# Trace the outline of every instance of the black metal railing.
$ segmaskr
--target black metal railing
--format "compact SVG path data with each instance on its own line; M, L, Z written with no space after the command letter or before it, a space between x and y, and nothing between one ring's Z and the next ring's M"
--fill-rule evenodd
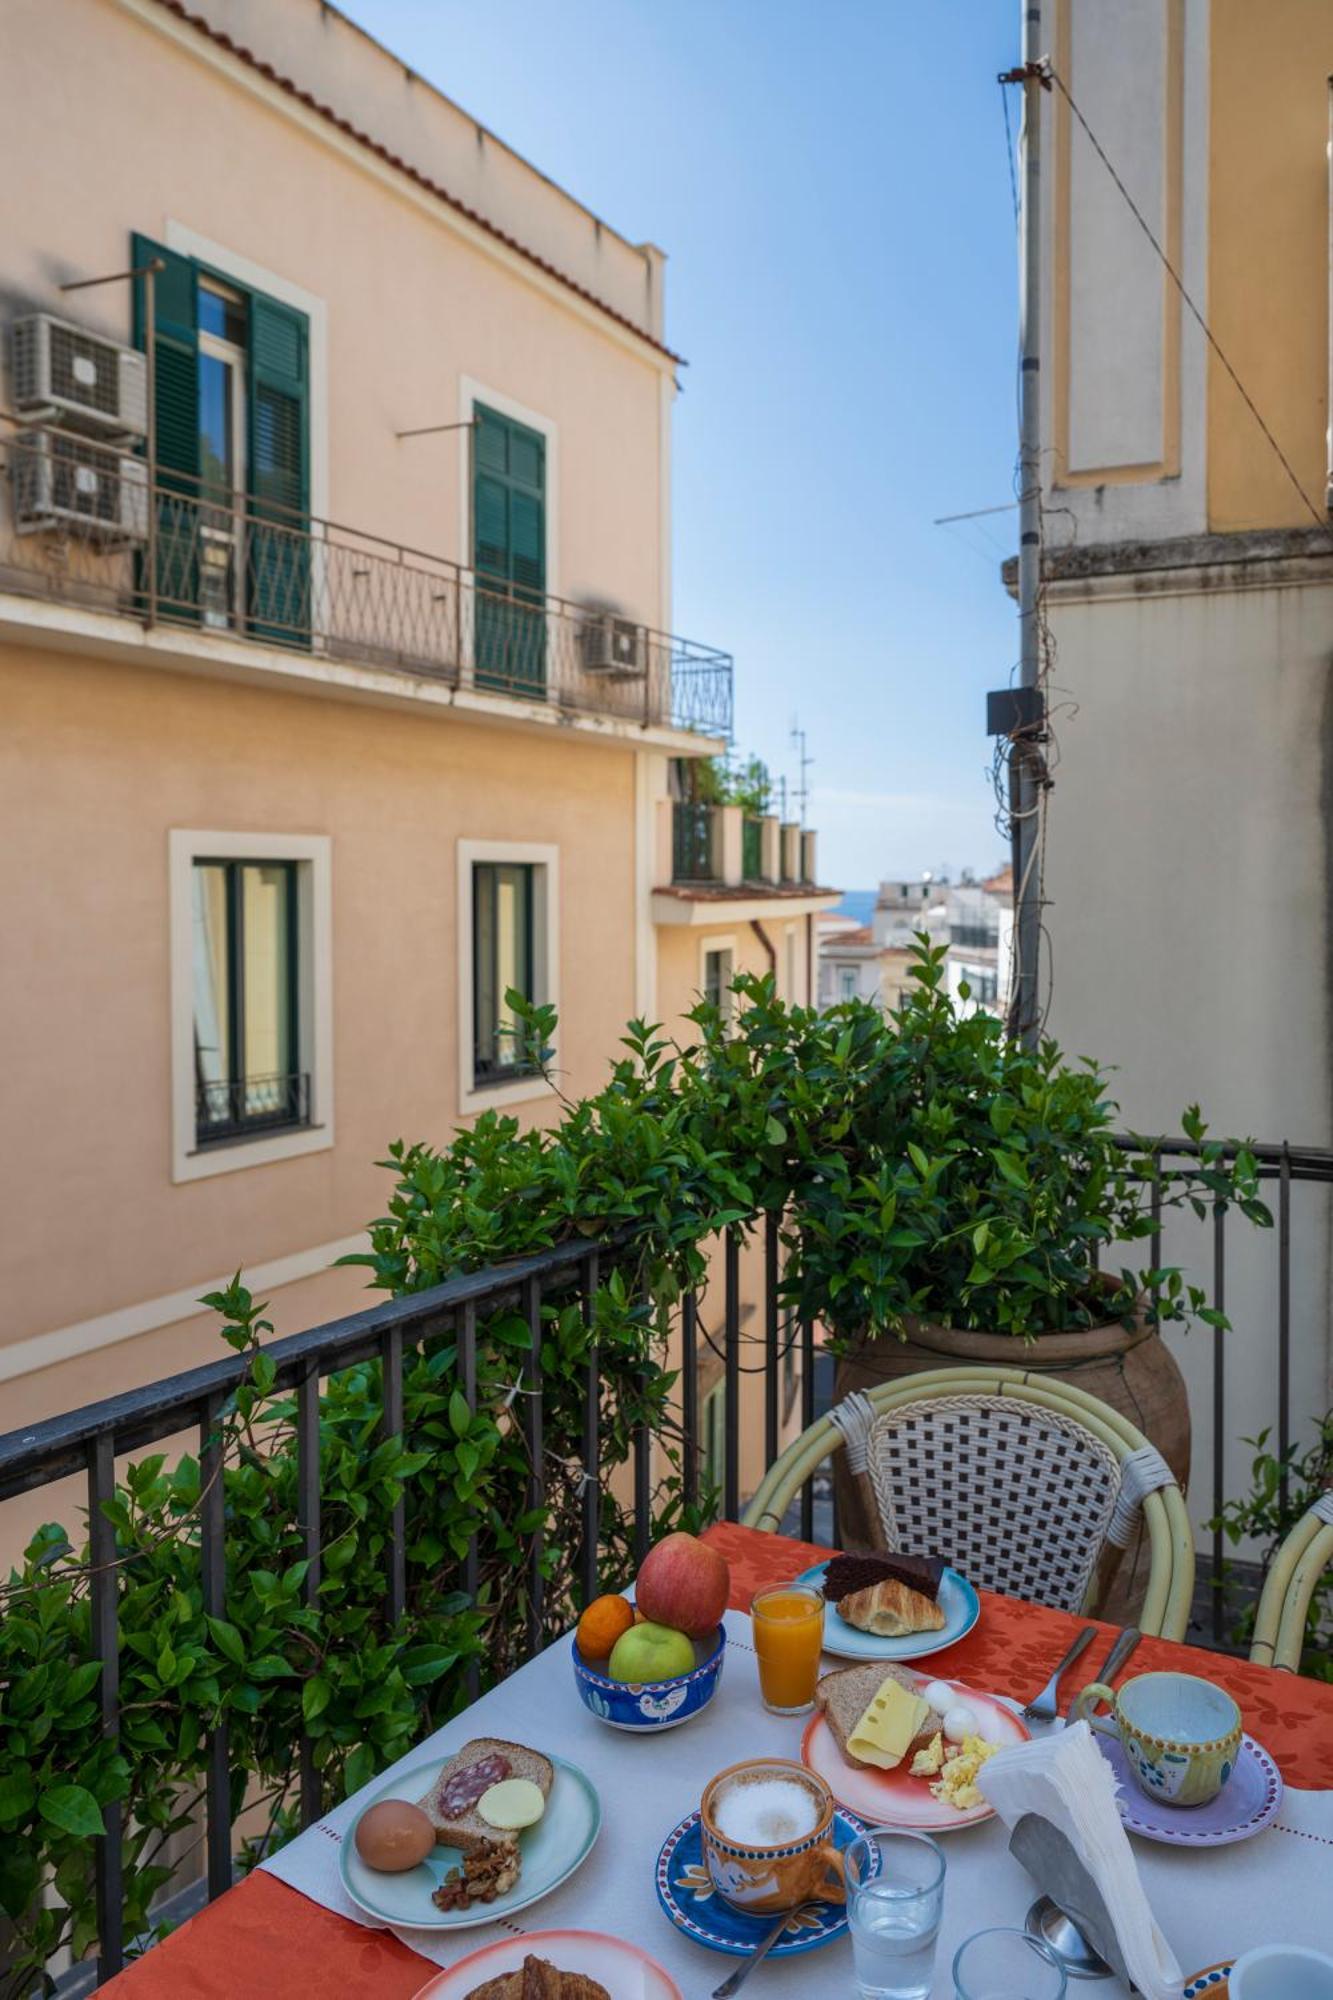
M672 878L674 882L716 881L720 875L716 850L717 830L717 809L713 805L682 800L674 805L672 816L673 851Z
M310 1074L297 1073L196 1081L196 1143L203 1145L245 1134L309 1125L310 1119Z
M763 820L747 814L742 822L742 877L749 882L763 881Z
M732 723L732 657L613 612L506 584L449 560L269 502L212 490L205 481L172 472L151 481L142 457L50 426L25 427L0 417L0 449L7 475L0 500L0 590L161 625L308 653L358 666L389 668L443 683L460 694L496 694L549 707L728 739Z
M581 1241L460 1278L267 1345L276 1392L294 1391L305 1602L317 1602L321 1558L320 1381L339 1370L377 1359L383 1369L383 1436L402 1434L404 1357L424 1341L452 1336L456 1382L470 1410L477 1407L477 1314L513 1304L530 1330L521 1363L522 1414L532 1467L540 1467L543 1430L542 1305L549 1292L577 1300L588 1321L600 1274L624 1241L606 1244ZM743 1504L743 1445L762 1439L745 1461L767 1470L791 1425L808 1426L832 1394L827 1367L817 1398L817 1366L825 1360L813 1322L794 1320L782 1301L779 1217L767 1213L752 1220L762 1257L742 1259L742 1232L733 1228L721 1244L719 1296L688 1293L680 1304L678 1405L684 1497L698 1502L703 1486L700 1417L707 1370L723 1388L720 1512L735 1520ZM186 1431L197 1431L201 1456L200 1552L204 1610L223 1617L227 1577L219 1435L219 1413L246 1373L249 1357L237 1355L0 1437L0 1502L77 1473L86 1479L90 1527L92 1623L104 1734L118 1737L119 1638L115 1532L103 1508L113 1495L116 1456ZM1270 1409L1248 1414L1247 1424L1272 1423L1282 1451L1294 1436L1292 1369L1298 1343L1293 1288L1293 1191L1299 1184L1333 1186L1333 1151L1278 1145L1254 1146L1262 1179L1275 1185L1275 1282ZM600 1435L605 1422L596 1344L589 1341L582 1446L583 1508L577 1577L588 1597L599 1589ZM207 1890L213 1896L230 1884L233 1864L226 1727L210 1738L205 1788ZM106 1977L122 1963L120 1812L110 1806L96 1857L101 1975ZM1229 1344L1237 1336L1212 1333L1209 1357L1212 1443L1211 1504L1216 1513L1225 1502ZM652 1487L650 1435L639 1427L632 1446L633 1543L640 1556L649 1542ZM838 1518L818 1473L800 1493L790 1523L806 1539L838 1540ZM401 1497L392 1516L383 1580L389 1619L400 1617L407 1601L406 1521ZM1227 1305L1229 1215L1218 1209L1204 1219L1208 1250L1200 1279L1219 1308ZM523 1551L529 1590L527 1646L534 1651L541 1640L543 1530L536 1528ZM307 1824L319 1808L312 1743L300 1744L301 1818ZM1154 1190L1150 1255L1161 1265L1164 1229L1177 1225ZM1154 1150L1163 1169L1197 1158L1197 1145L1173 1139ZM475 1534L459 1566L461 1588L475 1594L479 1574ZM744 1298L742 1272L759 1264L759 1299ZM742 1382L763 1377L754 1405L742 1406ZM1221 1636L1222 1599L1214 1598L1214 1636ZM1216 1576L1223 1553L1220 1533L1212 1542ZM1316 1243L1324 1249L1326 1222L1319 1223ZM535 1473L530 1505L542 1499Z
M952 924L950 928L950 941L955 946L973 949L998 949L998 926L984 924Z

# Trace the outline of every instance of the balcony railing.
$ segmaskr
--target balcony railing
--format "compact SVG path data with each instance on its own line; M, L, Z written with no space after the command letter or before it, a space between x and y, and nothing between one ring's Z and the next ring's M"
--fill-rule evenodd
M445 559L271 503L210 490L205 482L172 472L151 483L141 457L55 428L26 429L5 418L0 430L6 493L0 508L0 590L125 617L425 677L454 689L499 695L560 710L728 738L732 720L732 657L598 607L582 605L493 579Z
M713 805L681 800L674 805L672 816L672 880L678 882L701 882L718 880L719 862L717 854L717 810Z
M382 1420L364 1449L403 1433L404 1358L427 1343L471 1411L477 1407L478 1315L515 1308L530 1334L515 1360L514 1408L533 1468L532 1506L543 1501L543 1303L575 1304L586 1318L602 1272L624 1246L580 1240L406 1296L266 1346L275 1396L294 1395L300 1517L292 1526L304 1556L303 1603L318 1605L323 1555L319 1383L339 1371L376 1363L382 1374ZM198 1561L204 1611L224 1618L227 1586L226 1519L220 1467L219 1414L246 1376L249 1356L234 1356L0 1437L0 1501L82 1473L88 1494L92 1647L101 1668L98 1690L104 1736L114 1740L119 1731L120 1618L117 1535L110 1513L117 1457L192 1429L199 1439ZM781 1267L777 1217L753 1217L762 1252L759 1298L742 1300L741 1235L729 1231L723 1247L720 1298L703 1325L703 1298L688 1292L679 1310L680 1370L678 1390L683 1498L697 1502L703 1485L699 1375L706 1352L720 1355L724 1400L719 1478L722 1515L735 1520L741 1511L741 1384L743 1375L763 1378L754 1413L765 1468L778 1454L789 1390L802 1428L816 1417L816 1329L788 1318L777 1289ZM1276 1184L1271 1419L1279 1446L1285 1450L1293 1433L1293 1187L1333 1184L1333 1152L1280 1145L1254 1146L1261 1178ZM601 1440L616 1417L600 1398L596 1346L589 1346L585 1424L580 1459L582 1532L574 1563L586 1600L599 1590ZM207 1890L215 1896L232 1882L232 1814L226 1724L208 1740L205 1788ZM100 1974L105 1977L123 1962L120 1808L105 1807L105 1835L96 1842ZM1226 1498L1222 1458L1228 1434L1228 1350L1238 1335L1211 1334L1212 1506L1219 1511ZM407 1604L410 1551L401 1497L393 1511L383 1563L383 1607L392 1625ZM839 1524L823 1475L815 1473L802 1490L789 1525L806 1539L838 1540ZM633 1553L640 1560L650 1535L652 1438L639 1426L632 1440ZM542 1644L544 1532L539 1523L520 1553L529 1584L528 1653ZM1215 1305L1225 1306L1228 1212L1219 1209L1202 1221L1212 1275L1197 1271ZM313 1741L304 1735L299 1746L300 1820L307 1825L321 1807ZM463 1592L476 1593L479 1548L475 1537L456 1564ZM1165 1166L1198 1153L1188 1141L1171 1141L1157 1155ZM1160 1265L1162 1210L1157 1205L1151 1261ZM1220 1535L1213 1542L1215 1584L1223 1553ZM1213 1635L1221 1636L1220 1586ZM1317 1217L1310 1237L1324 1240Z
M747 881L759 881L763 879L763 826L761 818L746 814L742 827L742 876Z
M306 1072L278 1075L196 1080L196 1142L203 1144L271 1129L305 1126L310 1120L310 1077Z

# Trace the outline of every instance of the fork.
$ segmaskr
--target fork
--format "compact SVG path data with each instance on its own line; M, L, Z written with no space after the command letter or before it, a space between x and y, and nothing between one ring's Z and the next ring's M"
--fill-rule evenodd
M1060 1680L1065 1672L1085 1650L1097 1635L1097 1627L1089 1625L1080 1632L1056 1666L1046 1686L1022 1711L1023 1719L1029 1722L1057 1720L1059 1712L1057 1697Z

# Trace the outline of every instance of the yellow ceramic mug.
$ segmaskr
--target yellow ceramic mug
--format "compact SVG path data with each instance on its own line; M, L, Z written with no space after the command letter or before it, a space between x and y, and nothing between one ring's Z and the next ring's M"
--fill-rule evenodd
M1205 1805L1215 1798L1234 1770L1243 1726L1238 1706L1226 1691L1202 1677L1176 1672L1159 1672L1135 1676L1117 1692L1104 1683L1091 1683L1075 1700L1071 1720L1087 1719L1095 1730L1118 1737L1131 1774L1145 1796L1179 1807ZM1112 1717L1101 1718L1085 1713L1101 1701L1111 1705Z
M834 1799L823 1779L797 1762L774 1759L738 1763L716 1774L705 1789L701 1806L701 1829L704 1860L714 1889L725 1901L748 1913L776 1914L808 1900L819 1899L840 1903L846 1898L842 1854L833 1840ZM790 1833L772 1843L734 1829L756 1815L723 1810L723 1818L734 1828L729 1834L718 1821L719 1808L729 1795L752 1786L797 1785L806 1800Z

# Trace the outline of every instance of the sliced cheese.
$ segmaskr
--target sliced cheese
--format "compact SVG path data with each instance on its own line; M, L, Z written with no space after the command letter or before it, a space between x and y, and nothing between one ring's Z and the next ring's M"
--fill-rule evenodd
M900 1764L913 1739L921 1732L931 1713L927 1702L910 1692L897 1680L889 1675L883 1682L847 1739L848 1754L862 1763L886 1770L894 1769Z
M535 1824L545 1812L545 1800L540 1788L535 1782L524 1778L509 1778L495 1782L481 1795L476 1808L478 1815L497 1831L516 1832Z

